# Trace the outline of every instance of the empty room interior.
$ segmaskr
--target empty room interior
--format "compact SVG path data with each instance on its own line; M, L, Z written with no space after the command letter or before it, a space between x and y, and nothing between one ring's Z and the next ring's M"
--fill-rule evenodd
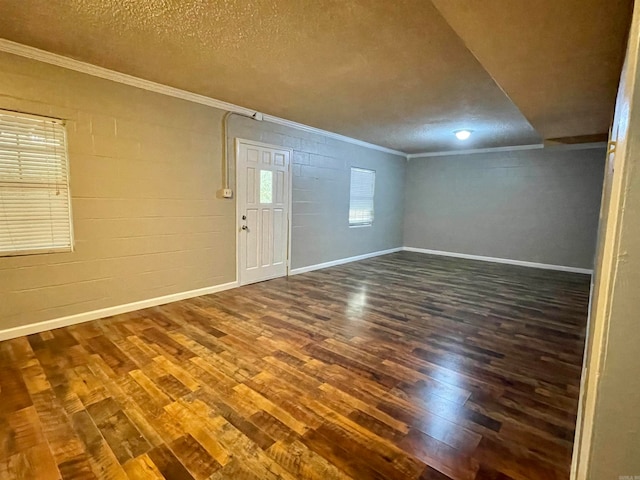
M205 479L638 480L640 476L640 87L638 76L640 14L630 0L396 0L183 0L1 0L0 5L0 479Z

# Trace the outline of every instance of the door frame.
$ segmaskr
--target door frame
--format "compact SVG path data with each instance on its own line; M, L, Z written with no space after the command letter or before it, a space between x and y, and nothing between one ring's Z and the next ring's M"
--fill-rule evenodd
M236 212L235 219L236 247L236 279L238 286L244 286L241 281L240 262L240 218L241 218L239 197L238 196L239 163L240 145L242 144L265 148L289 151L288 180L287 184L288 192L288 211L286 220L287 224L287 244L285 277L290 276L291 266L291 258L292 218L293 176L293 148L286 147L237 137L235 139L235 160L234 164L235 168L235 208ZM277 279L282 277L273 277Z
M598 239L590 299L587 333L584 353L570 477L573 480L591 478L593 472L595 423L599 409L599 400L602 378L607 375L606 363L609 346L609 331L618 263L619 246L622 236L621 225L626 195L625 186L634 157L632 151L638 145L638 136L632 129L638 117L638 97L640 93L640 82L636 79L639 68L638 53L640 49L640 12L637 1L633 11L626 52L616 99L616 105L606 156L604 185L598 232Z

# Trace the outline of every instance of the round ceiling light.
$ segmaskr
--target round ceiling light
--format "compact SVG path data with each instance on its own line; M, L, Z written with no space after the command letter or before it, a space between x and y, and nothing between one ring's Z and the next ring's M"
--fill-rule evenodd
M454 132L458 140L467 140L470 136L472 132L473 131L467 130L459 130Z

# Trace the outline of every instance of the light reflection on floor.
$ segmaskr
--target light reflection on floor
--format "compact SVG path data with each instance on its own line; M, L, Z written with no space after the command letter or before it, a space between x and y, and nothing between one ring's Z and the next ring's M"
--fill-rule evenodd
M432 437L446 439L453 437L451 441L455 442L456 431L460 428L454 421L459 415L459 411L462 405L440 396L433 392L433 386L424 390L428 394L418 396L421 399L424 410L430 413L427 420L429 433ZM450 387L462 387L459 377L464 374L465 365L459 363L455 357L450 357L445 360L443 359L438 368L434 368L430 375L435 382L446 384L445 388Z
M357 318L361 316L367 303L367 287L368 286L364 285L359 288L359 291L351 293L348 298L346 312L350 317Z

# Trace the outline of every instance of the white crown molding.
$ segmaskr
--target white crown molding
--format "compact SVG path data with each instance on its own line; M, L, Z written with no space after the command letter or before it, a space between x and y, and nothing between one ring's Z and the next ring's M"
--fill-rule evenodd
M447 151L414 153L410 154L314 127L303 124L216 99L115 71L5 39L0 39L0 52L12 54L123 84L184 100L251 117L254 113L263 113L263 120L299 130L324 136L348 143L391 154L400 156L408 160L420 158L463 155L548 148L549 149L575 150L605 147L607 142L549 145L539 144Z
M32 334L86 322L115 315L121 314L178 301L199 296L206 295L238 287L238 281L227 283L163 296L130 303L82 313L3 330L0 330L0 341L6 340Z
M353 138L332 132L322 130L302 124L267 114L264 114L264 120L267 121L307 132L319 134L338 140L391 154L400 156L406 159L408 155L404 152L392 149Z
M499 147L485 148L462 150L454 150L434 152L428 152L408 154L407 157L408 160L431 157L450 156L467 155L485 153L505 152L514 151L527 150L544 149L544 144L533 144L531 145L523 145Z
M404 247L398 247L396 248L374 252L356 256L344 258L336 260L290 270L289 275L295 275L344 264L366 259L379 256L402 251Z
M104 79L177 98L201 104L250 116L256 112L253 110L179 89L111 70L67 57L4 39L0 39L0 51L35 60Z
M452 252L443 251L404 246L402 250L406 251L426 254L450 257L489 262L534 268L567 272L593 275L593 270L583 268L559 265L549 264L501 258L474 255Z
M248 116L261 112L212 98L115 71L18 43L4 39L0 39L0 52L5 52L49 64L149 91L212 107ZM318 134L345 142L375 150L400 156L406 158L406 153L339 134L263 113L263 120L311 133Z
M589 143L569 144L536 144L498 147L463 150L455 150L435 152L430 152L407 154L407 160L432 157L466 155L515 151L534 150L540 149L560 151L583 150L589 149L604 148L607 146L607 142L593 142Z
M591 142L589 143L567 144L549 144L545 145L545 150L560 150L564 151L579 150L595 149L602 148L606 148L609 142Z

